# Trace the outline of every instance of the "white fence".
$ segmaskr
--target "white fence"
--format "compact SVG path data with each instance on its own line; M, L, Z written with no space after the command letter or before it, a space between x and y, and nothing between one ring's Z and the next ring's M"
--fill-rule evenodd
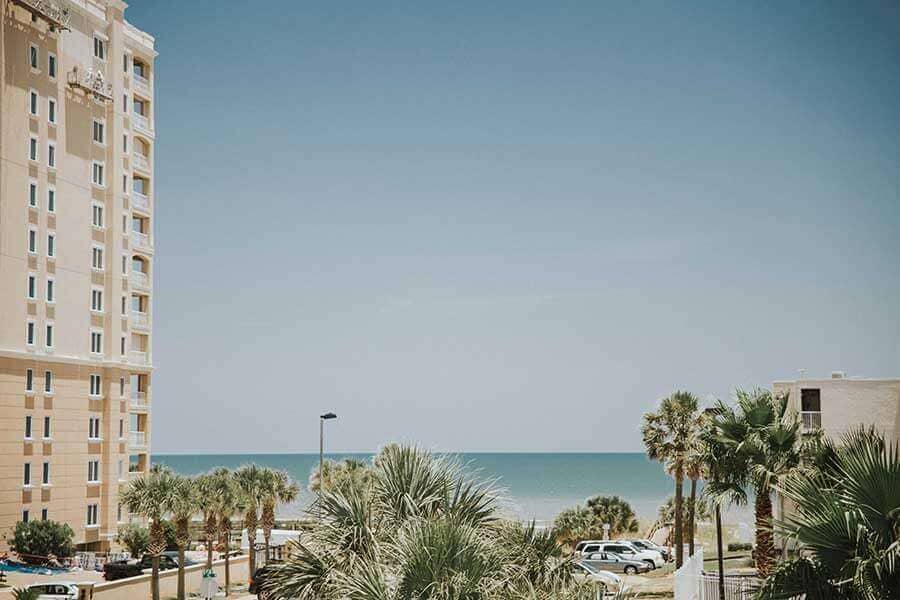
M703 562L703 553L702 548L696 550L694 555L687 558L679 569L674 573L674 596L675 600L707 600L702 596Z
M702 549L698 549L694 555L686 559L681 568L674 573L674 594L675 600L752 600L755 596L755 592L761 582L756 577L726 575L724 579L724 597L720 597L719 580L718 573L703 573L703 554Z

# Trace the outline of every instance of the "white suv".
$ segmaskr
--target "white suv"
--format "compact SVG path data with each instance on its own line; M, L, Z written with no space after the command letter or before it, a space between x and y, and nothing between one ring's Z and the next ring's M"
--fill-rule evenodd
M626 541L614 541L588 540L577 543L575 550L584 558L598 552L607 552L619 555L624 559L641 561L646 563L655 569L663 566L666 562L660 552L638 548Z

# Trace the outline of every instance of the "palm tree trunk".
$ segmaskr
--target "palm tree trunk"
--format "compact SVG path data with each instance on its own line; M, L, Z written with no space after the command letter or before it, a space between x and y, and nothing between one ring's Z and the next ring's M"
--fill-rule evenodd
M270 546L270 542L271 532L264 531L264 535L265 557L265 565L268 565Z
M177 596L178 600L185 600L185 573L184 569L185 555L185 550L183 545L179 545L178 550L178 558L179 562L178 566L177 583Z
M693 556L695 551L695 506L696 498L697 480L691 477L690 498L688 508L688 521L686 529L689 547L689 556Z
M759 485L756 491L755 507L756 564L758 576L764 578L770 574L774 560L775 552L772 530L772 504L769 489Z
M224 546L225 552L225 597L229 596L230 590L230 531L227 531L225 537L225 542Z
M717 544L718 563L719 573L718 581L719 589L719 600L725 600L724 558L723 553L722 525L721 520L721 512L719 504L716 502L715 509Z
M159 592L159 568L160 558L159 554L152 555L151 564L152 568L151 581L151 592L152 600L159 600L160 597Z
M213 559L213 544L212 540L207 540L207 561L206 568L211 570Z
M676 568L680 568L683 563L683 504L683 473L679 468L675 473L675 512L674 539L676 559Z

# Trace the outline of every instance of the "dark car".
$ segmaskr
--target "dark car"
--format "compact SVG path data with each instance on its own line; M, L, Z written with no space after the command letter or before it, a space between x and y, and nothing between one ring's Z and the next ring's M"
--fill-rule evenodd
M270 597L270 593L264 589L267 570L267 567L262 567L255 570L248 589L249 593L257 595L258 600L266 600Z
M178 560L178 551L164 551L159 558L159 570L161 571L177 569L179 565ZM152 555L144 555L140 563L141 569L152 569ZM186 557L184 564L185 567L190 566L197 563Z
M120 579L137 576L142 574L142 569L140 564L134 562L121 561L117 562L109 562L103 565L103 576L106 581L114 581Z

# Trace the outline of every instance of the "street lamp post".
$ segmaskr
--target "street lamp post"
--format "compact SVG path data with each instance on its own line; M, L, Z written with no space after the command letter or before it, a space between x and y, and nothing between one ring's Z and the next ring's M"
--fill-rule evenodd
M318 491L319 499L319 519L322 515L321 500L324 484L324 424L326 420L336 419L337 415L331 412L327 412L327 413L320 415L320 445L319 478L319 487Z

